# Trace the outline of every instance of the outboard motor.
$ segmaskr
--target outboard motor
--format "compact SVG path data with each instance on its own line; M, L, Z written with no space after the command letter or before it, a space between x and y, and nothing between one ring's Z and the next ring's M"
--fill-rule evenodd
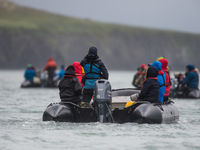
M112 92L110 82L107 80L101 79L96 81L94 92L94 98L95 110L97 115L98 121L102 123L109 122L114 122L112 115L111 106L112 96Z

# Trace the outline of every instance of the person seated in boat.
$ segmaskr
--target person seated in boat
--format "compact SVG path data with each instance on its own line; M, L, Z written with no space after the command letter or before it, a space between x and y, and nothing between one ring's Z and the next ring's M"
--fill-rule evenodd
M163 103L165 91L166 91L166 78L165 74L162 69L162 65L161 62L157 61L156 61L154 62L153 62L152 66L154 67L158 70L158 74L157 79L158 77L158 81L160 84L159 101L161 103Z
M57 75L58 75L58 80L60 80L64 78L65 74L65 65L61 65L60 70Z
M177 82L177 87L175 88L179 88L181 85L184 79L184 74L182 73L174 73L175 79L176 79L178 83Z
M27 68L25 71L24 76L25 80L31 82L29 83L33 83L34 77L36 76L36 72L34 68L30 63L29 65L28 63Z
M147 69L148 69L147 65L143 64L137 69L137 72L134 76L132 83L132 85L139 89L141 89L143 85L144 80L145 81Z
M159 84L157 76L158 76L158 71L155 67L151 66L150 66L147 71L146 81L145 79L143 86L143 87L140 93L139 92L139 96L138 94L131 95L131 100L133 101L137 100L135 101L149 101L151 103L157 103L161 102L159 100L159 96L160 84Z
M84 86L82 82L82 79L84 75L84 70L82 66L81 67L80 62L75 62L72 64L75 69L75 73L76 77L79 81L80 82L82 87Z
M171 81L170 74L168 68L168 60L164 58L163 59L159 59L159 63L160 61L162 65L162 70L164 71L166 78L166 88L164 96L164 102L167 102L169 98L170 91L171 87Z
M89 48L89 51L85 58L81 61L80 65L84 68L85 74L85 75L83 79L84 86L83 91L83 95L82 106L89 107L89 104L92 98L96 81L99 79L108 79L108 72L104 64L99 57L97 53L97 48L93 46Z
M56 62L54 61L52 57L50 57L47 62L45 66L44 71L47 71L48 73L48 83L46 84L50 85L53 85L54 84L54 80L53 80L57 66Z
M196 70L195 72L195 66L193 65L187 65L185 69L186 69L185 78L184 77L183 81L181 85L182 89L184 92L186 96L192 91L194 90L198 90L199 88L198 89L199 85L199 76L197 72Z
M67 102L71 102L77 104L79 104L81 101L81 97L82 87L78 79L76 78L75 71L74 67L71 65L67 67L66 72L64 77L60 82L58 86L59 88L60 93L59 91L59 93L61 101L61 102L65 103Z

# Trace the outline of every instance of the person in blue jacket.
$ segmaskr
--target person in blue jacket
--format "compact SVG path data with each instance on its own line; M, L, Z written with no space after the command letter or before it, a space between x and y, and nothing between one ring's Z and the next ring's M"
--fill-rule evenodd
M33 83L33 80L36 75L36 72L34 68L31 64L28 64L27 67L26 71L25 69L24 77L26 81L31 81L29 82Z
M59 80L63 79L65 75L65 66L63 65L61 65L61 68L59 72L58 73Z
M159 72L157 77L158 79L158 81L160 85L159 100L160 103L163 103L164 96L166 89L166 78L165 74L162 70L162 65L159 61L155 61L152 65L154 67L157 69L158 69Z
M182 83L182 87L184 87L185 91L188 91L189 92L194 89L198 89L199 85L199 76L197 72L195 70L195 66L193 65L187 65L186 68L186 75Z
M101 60L97 54L97 48L93 46L89 48L89 51L85 58L81 61L80 65L84 68L85 74L85 76L84 76L82 81L84 85L83 90L83 101L82 99L83 105L85 102L86 106L90 101L92 98L95 85L95 82L99 79L108 79L108 72L104 64Z

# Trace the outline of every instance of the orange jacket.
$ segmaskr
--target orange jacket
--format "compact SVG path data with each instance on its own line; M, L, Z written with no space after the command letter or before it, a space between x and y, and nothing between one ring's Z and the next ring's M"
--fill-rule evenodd
M44 70L48 70L49 67L55 67L56 69L57 65L55 61L54 61L52 57L50 57L47 62L45 66Z

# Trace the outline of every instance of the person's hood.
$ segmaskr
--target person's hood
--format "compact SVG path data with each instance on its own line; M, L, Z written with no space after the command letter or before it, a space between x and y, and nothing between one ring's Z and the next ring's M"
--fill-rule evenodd
M46 64L47 66L50 65L48 66L52 66L56 67L57 65L55 61L54 61L52 57L49 57L49 58Z
M160 71L162 70L162 66L161 62L157 61L153 62L152 66L154 67L159 71Z
M75 70L73 66L71 65L69 66L68 66L65 73L66 77L70 77L75 76Z
M195 68L195 66L193 65L189 65L191 64L187 65L186 67L189 71L193 71Z
M165 59L160 59L159 62L161 62L162 66L162 70L167 70L168 62L168 60L164 58Z
M49 57L48 62L53 61L54 61L52 57Z
M65 65L61 65L61 70L64 70L65 69Z
M27 69L32 69L32 65L31 64L27 64Z
M90 60L94 60L99 58L97 52L97 48L93 46L94 47L90 47L88 53L86 57L86 59Z
M158 76L158 71L155 67L151 66L150 66L147 71L147 78L156 77Z
M72 64L75 70L75 73L78 74L82 74L82 67L79 62L75 62Z
M158 61L162 59L165 59L165 57L163 56L159 57L155 60Z
M149 67L145 64L142 64L140 67L143 69L145 69Z

